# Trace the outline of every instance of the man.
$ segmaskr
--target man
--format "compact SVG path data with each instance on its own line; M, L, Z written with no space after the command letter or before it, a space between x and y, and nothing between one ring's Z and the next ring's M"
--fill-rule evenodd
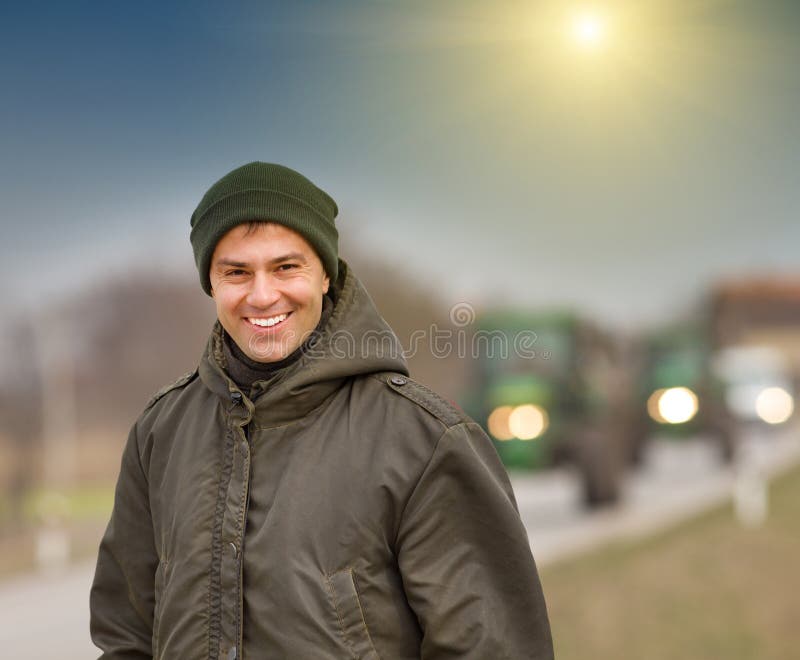
M506 474L488 438L476 424L440 397L409 379L399 343L346 263L338 259L335 201L300 174L279 165L252 163L232 171L211 187L192 216L191 240L203 288L215 301L218 319L197 370L157 393L134 425L125 448L112 517L101 545L91 597L91 637L107 659L327 659L552 658L552 644L540 583Z

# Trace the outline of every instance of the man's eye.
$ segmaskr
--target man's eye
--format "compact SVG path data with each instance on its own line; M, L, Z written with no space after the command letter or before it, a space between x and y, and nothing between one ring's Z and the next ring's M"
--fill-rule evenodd
M297 268L297 264L291 263L287 263L285 264L281 264L278 268L279 270L288 271Z
M227 277L228 276L238 276L246 273L243 269L233 269L226 272Z

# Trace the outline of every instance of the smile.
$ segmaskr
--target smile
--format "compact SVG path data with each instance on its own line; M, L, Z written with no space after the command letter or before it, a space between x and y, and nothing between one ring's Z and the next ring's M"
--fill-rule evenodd
M248 317L247 320L250 324L254 325L260 328L271 328L281 323L287 319L290 313L285 313L271 317L264 318Z

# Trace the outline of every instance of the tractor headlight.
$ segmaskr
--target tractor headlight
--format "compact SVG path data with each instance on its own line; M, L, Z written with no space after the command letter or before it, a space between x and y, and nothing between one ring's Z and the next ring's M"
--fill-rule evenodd
M489 432L496 440L504 441L513 439L514 435L510 430L509 425L509 418L513 408L512 406L499 406L490 413L487 423Z
M678 424L689 422L698 412L698 399L693 391L685 387L671 387L673 388L659 389L652 393L648 400L647 406L650 416L659 423Z
M794 409L794 404L792 396L784 389L780 387L770 387L762 390L758 395L756 401L756 411L759 417L764 421L770 424L779 424L787 421L792 414Z
M509 428L514 436L522 440L531 440L536 438L543 434L548 425L548 417L546 411L540 406L533 404L528 404L515 407L509 417Z
M549 422L546 410L541 406L534 404L525 404L514 407L510 406L500 406L494 409L488 418L487 424L490 434L498 440L504 441L516 438L522 440L532 440L542 435L547 429Z

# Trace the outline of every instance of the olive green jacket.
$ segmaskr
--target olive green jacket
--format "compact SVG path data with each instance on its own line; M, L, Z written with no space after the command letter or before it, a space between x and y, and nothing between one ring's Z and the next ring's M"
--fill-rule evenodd
M552 642L540 583L506 473L482 429L455 407L407 377L399 343L375 309L364 288L342 262L334 311L319 341L298 360L250 393L242 393L225 373L221 327L216 324L198 370L157 394L134 425L124 452L111 521L101 544L91 596L91 634L104 659L346 659L553 658Z

